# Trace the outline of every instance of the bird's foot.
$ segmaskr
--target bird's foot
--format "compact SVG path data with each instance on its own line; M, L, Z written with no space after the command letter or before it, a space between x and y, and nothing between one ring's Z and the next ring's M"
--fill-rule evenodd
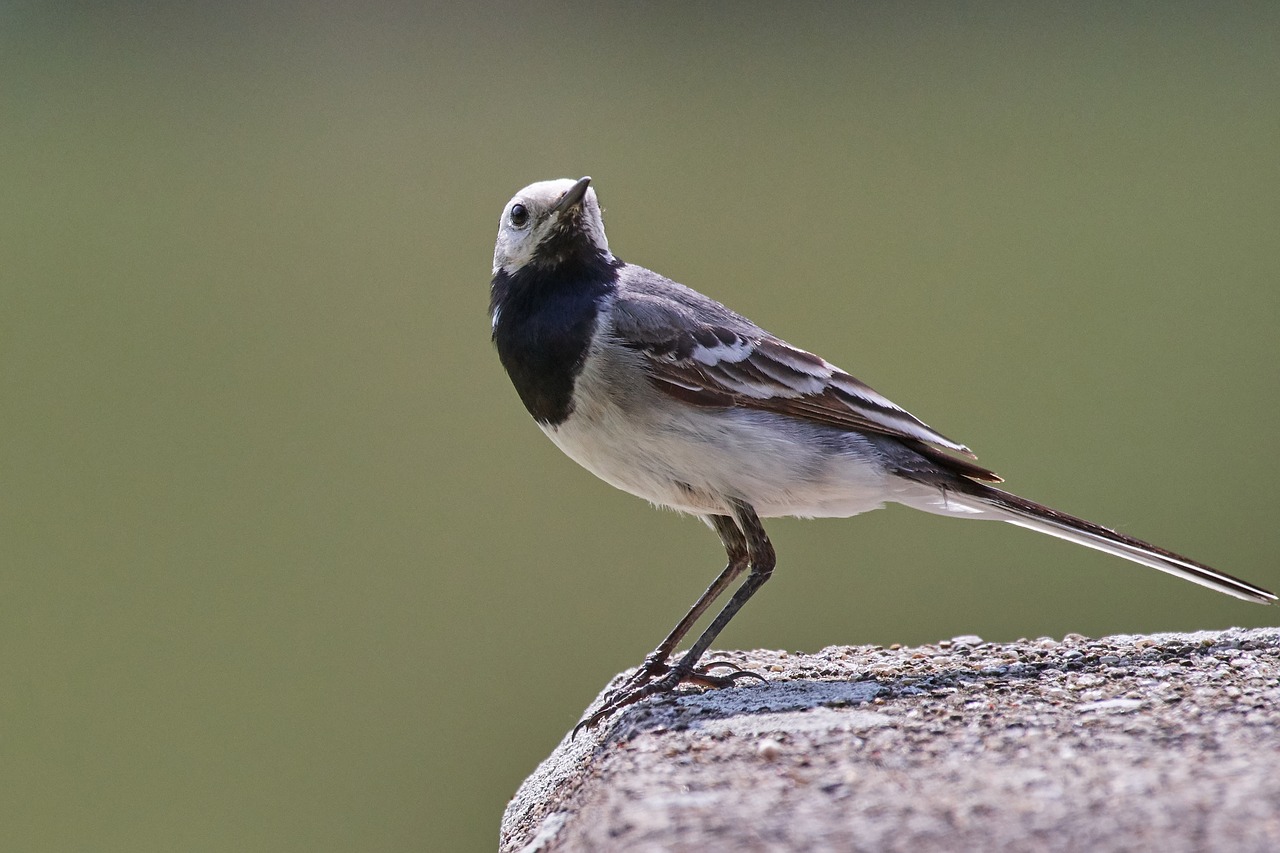
M609 692L598 710L582 719L574 728L571 736L572 740L583 729L589 729L621 709L654 695L673 692L678 686L685 683L715 689L733 686L742 678L754 678L765 684L766 679L756 673L740 669L733 663L726 661L714 661L695 669L685 668L678 664L673 667L655 658L646 658L645 664L618 688ZM729 669L728 673L714 674L715 669Z

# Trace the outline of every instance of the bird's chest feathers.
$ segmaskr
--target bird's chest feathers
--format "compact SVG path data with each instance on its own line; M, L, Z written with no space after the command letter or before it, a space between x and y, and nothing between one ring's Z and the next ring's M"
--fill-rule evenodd
M553 426L563 422L573 410L573 392L575 380L580 373L594 333L605 288L590 282L544 281L499 273L494 282L494 316L493 337L501 361L526 408L540 424Z

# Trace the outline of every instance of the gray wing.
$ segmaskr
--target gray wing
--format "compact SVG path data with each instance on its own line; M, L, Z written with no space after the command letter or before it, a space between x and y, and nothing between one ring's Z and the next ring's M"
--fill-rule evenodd
M774 412L836 427L886 435L974 457L968 448L940 434L862 382L815 355L792 346L707 297L649 271L632 267L633 274L621 280L612 312L613 329L622 344L645 355L649 380L660 390L684 402L703 407L739 407ZM985 469L951 458L968 476L995 482L1001 479Z

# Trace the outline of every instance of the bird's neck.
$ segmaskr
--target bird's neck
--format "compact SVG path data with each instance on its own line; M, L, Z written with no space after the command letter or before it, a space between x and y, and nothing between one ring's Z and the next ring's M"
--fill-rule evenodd
M601 303L615 287L618 262L599 254L583 263L564 262L553 266L529 265L511 273L500 270L492 280L490 305L493 322L493 339L502 363L530 414L541 424L554 426L564 421L572 411L573 385L586 357L597 323Z

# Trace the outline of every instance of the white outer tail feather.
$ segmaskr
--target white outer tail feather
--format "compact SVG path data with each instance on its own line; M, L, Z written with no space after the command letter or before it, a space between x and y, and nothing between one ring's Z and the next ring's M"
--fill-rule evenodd
M1078 544L1165 572L1200 585L1246 601L1270 605L1277 597L1271 592L1170 551L984 484L965 482L964 491L946 490L923 500L919 497L906 501L910 506L938 514L999 520Z

